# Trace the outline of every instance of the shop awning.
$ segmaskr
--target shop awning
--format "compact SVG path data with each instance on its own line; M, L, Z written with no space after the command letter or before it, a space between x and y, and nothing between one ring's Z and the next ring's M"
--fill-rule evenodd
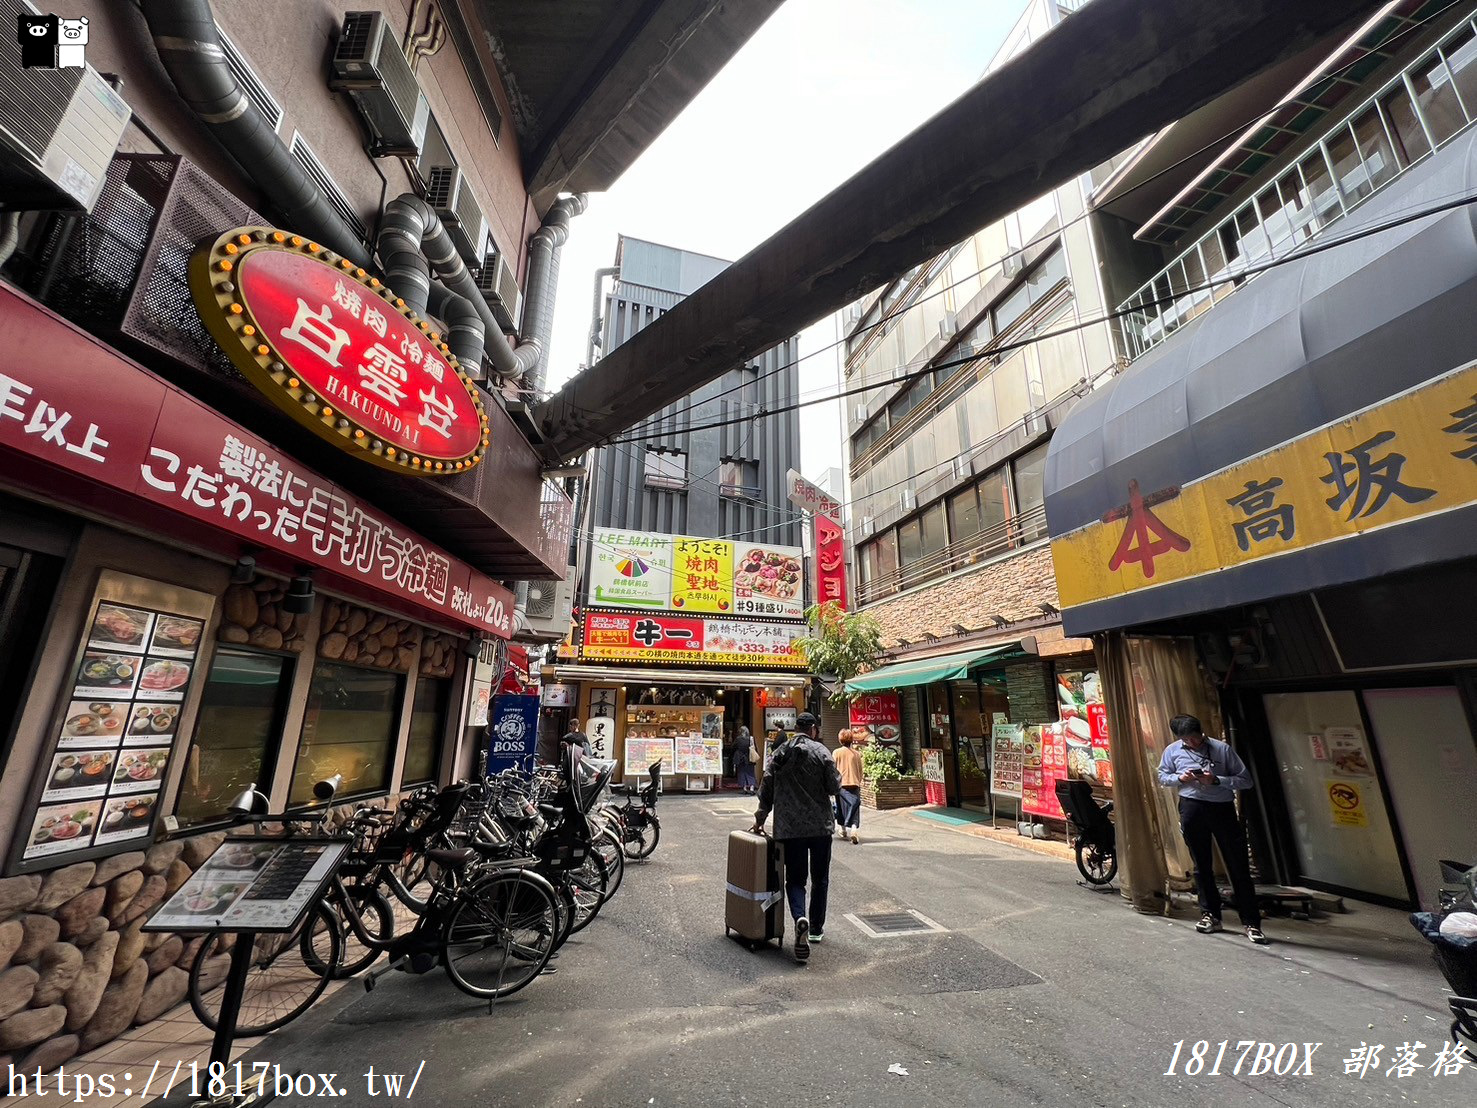
M1019 640L986 648L960 652L885 666L846 682L848 692L870 692L930 684L934 682L965 678L973 670L994 662L1025 653Z
M629 667L574 665L559 664L544 667L541 678L546 682L572 682L576 681L654 685L678 684L741 687L802 687L809 681L808 675L791 672L762 672Z
M1046 507L1067 635L1132 626L1358 580L1470 554L1477 513L1477 470L1464 458L1477 427L1471 383L1472 321L1477 310L1477 211L1469 202L1477 185L1477 130L1421 163L1313 242L1351 240L1267 271L1137 361L1116 380L1084 397L1068 414L1052 440L1046 470ZM1404 215L1445 206L1445 211L1397 226L1387 226Z

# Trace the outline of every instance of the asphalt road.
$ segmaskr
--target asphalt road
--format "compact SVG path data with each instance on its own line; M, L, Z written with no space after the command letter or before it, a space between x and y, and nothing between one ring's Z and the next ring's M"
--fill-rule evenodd
M247 1057L306 1074L333 1072L343 1105L383 1105L392 1097L367 1095L366 1072L419 1075L413 1100L438 1105L787 1105L1054 1105L1469 1105L1477 1101L1477 1069L1441 1076L1427 1069L1444 1039L1443 983L1398 913L1367 909L1317 922L1268 921L1271 947L1255 948L1237 932L1201 937L1190 920L1135 915L1116 895L1086 890L1071 864L973 837L911 815L866 813L862 845L837 844L827 938L803 968L778 949L754 954L722 935L725 835L748 821L749 802L719 795L664 799L662 843L648 864L629 867L624 887L589 929L569 942L554 974L535 983L491 1013L456 990L439 970L421 978L392 974L369 996L352 984ZM936 934L870 938L845 915L913 908L946 929ZM1219 1076L1166 1076L1178 1040L1185 1040L1177 1067L1182 1072L1198 1039L1210 1043L1205 1071L1227 1040ZM1313 1075L1253 1073L1258 1048L1239 1049L1243 1040L1296 1045L1281 1055L1284 1070L1310 1068ZM1402 1044L1420 1042L1420 1069L1403 1078L1388 1071ZM1380 1062L1361 1077L1344 1072L1360 1044L1381 1044ZM275 1104L323 1103L294 1094Z

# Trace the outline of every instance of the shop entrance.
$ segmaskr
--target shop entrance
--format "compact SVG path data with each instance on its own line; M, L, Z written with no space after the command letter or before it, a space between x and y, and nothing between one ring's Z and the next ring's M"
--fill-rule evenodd
M1262 697L1276 755L1300 879L1377 901L1406 906L1414 893L1424 907L1435 902L1438 860L1477 857L1477 833L1469 817L1471 796L1477 795L1477 748L1458 689L1450 686L1270 693Z

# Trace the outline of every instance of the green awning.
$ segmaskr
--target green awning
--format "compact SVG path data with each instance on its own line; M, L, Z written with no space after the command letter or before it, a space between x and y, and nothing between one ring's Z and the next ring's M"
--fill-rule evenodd
M883 667L846 682L848 692L872 692L921 685L967 677L970 672L991 662L1023 653L1021 642L1011 642L987 648L933 657Z

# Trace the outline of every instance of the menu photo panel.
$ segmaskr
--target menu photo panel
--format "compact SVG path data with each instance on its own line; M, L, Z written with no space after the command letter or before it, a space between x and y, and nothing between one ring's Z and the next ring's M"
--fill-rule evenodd
M101 571L66 680L21 826L24 832L11 851L12 871L55 864L57 856L94 857L113 846L148 843L158 822L162 789L177 749L182 711L195 679L201 642L216 601L210 594L111 570Z

